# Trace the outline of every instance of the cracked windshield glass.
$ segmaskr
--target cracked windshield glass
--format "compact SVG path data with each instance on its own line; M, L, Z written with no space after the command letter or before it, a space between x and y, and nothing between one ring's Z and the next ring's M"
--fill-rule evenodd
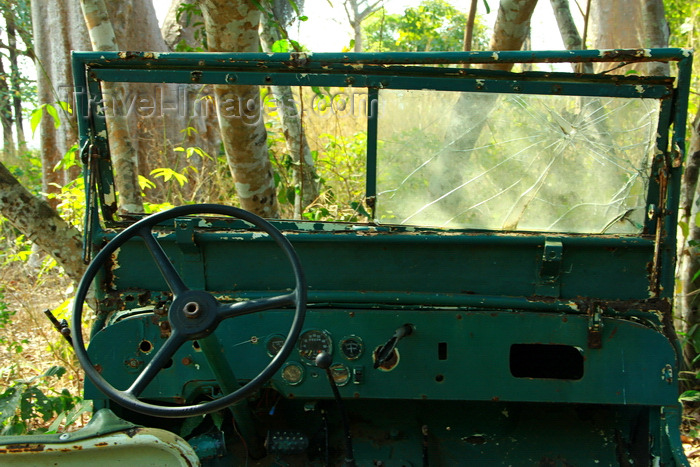
M651 160L655 149L659 103L652 99L511 94L495 94L396 90L381 90L380 94L377 159L377 221L381 223L496 230L587 233L640 234L643 226Z

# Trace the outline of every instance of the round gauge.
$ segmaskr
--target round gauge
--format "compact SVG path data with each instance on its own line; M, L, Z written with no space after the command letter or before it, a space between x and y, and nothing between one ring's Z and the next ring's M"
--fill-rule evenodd
M362 340L357 336L353 335L343 338L340 342L340 350L344 357L350 360L354 360L360 357L363 351L363 345Z
M318 354L324 351L332 355L332 344L330 336L325 331L313 329L302 333L298 341L299 352L305 363L312 365L315 363L315 359Z
M304 369L302 365L298 363L294 362L288 362L282 367L281 374L282 378L287 384L291 385L295 385L300 384L302 380L304 375Z
M349 382L350 378L350 370L344 364L338 363L330 366L330 370L334 381L337 386L344 386Z
M267 353L270 357L274 357L281 349L285 341L285 337L278 334L276 334L271 336L267 339L265 344Z

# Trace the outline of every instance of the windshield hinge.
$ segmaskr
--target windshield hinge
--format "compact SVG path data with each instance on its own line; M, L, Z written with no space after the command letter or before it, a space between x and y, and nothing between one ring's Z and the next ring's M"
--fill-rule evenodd
M561 241L550 239L545 239L537 284L536 283L535 295L549 297L559 297L560 293L560 278L563 253L563 245Z
M589 349L598 349L602 348L602 333L603 323L602 318L604 310L604 307L598 304L591 304L588 310L589 321L588 322L588 336L587 340Z
M194 289L205 290L204 262L201 251L195 240L195 235L194 228L199 219L191 218L179 218L175 220L175 242L182 254L183 260L180 273L184 281Z

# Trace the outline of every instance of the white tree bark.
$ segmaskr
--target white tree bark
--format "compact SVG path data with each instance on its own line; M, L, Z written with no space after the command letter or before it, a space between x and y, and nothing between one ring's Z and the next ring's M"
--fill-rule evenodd
M53 257L71 279L77 283L82 276L85 266L82 260L82 245L80 233L73 227L61 218L51 206L44 200L29 193L0 162L0 214L7 218L11 224L42 250Z
M91 48L80 6L75 2L67 0L57 0L49 2L35 1L31 3L32 11L33 35L37 69L38 103L56 105L59 100L73 104L73 83L69 50L90 50ZM56 128L52 119L45 115L40 124L40 148L42 164L42 189L44 193L56 193L64 185L77 176L76 168L69 172L52 169L59 163L70 147L78 142L77 125L74 116L61 111L61 125Z
M116 189L119 193L119 209L128 212L143 212L140 188L138 182L138 164L136 152L131 142L126 116L117 109L116 101L120 90L111 83L105 83L101 85L106 98L107 106L112 108L108 115L107 122ZM81 5L87 26L93 50L98 51L118 51L119 47L110 18L109 13L103 0L81 0Z
M263 120L259 89L254 86L222 86L215 86L216 103L222 139L230 169L234 178L238 197L243 208L264 217L278 217L279 213L272 167L268 156L267 135ZM204 17L209 51L256 52L260 49L258 31L260 19L260 11L251 3L244 0L231 1L221 0L200 0L201 9Z
M529 34L531 17L538 0L501 0L490 46L490 50L502 51L511 50L520 51ZM487 65L486 68L508 71L512 68L512 64L504 63L500 64Z

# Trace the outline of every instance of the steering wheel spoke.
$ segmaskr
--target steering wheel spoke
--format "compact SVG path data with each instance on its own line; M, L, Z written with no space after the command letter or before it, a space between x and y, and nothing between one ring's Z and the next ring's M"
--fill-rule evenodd
M124 393L137 398L152 381L156 376L160 370L167 366L169 361L175 353L186 340L177 333L173 333L156 353L137 377L131 385Z
M182 280L179 274L161 246L152 234L152 227L148 225L144 225L141 229L138 230L138 235L142 237L157 266L175 297L188 290L188 288Z
M258 312L278 308L282 308L296 304L296 292L293 293L271 297L260 298L256 299L238 302L221 304L219 307L219 316L224 319Z

